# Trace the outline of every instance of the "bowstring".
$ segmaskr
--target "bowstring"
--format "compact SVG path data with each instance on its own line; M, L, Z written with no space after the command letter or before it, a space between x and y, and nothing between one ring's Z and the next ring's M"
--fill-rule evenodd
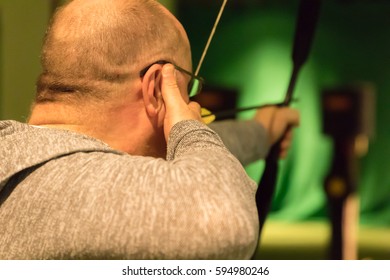
M203 63L205 57L208 50L213 37L224 10L227 2L227 0L224 0L222 4L219 12L213 27L209 36L208 40L204 49L201 57L195 72L196 77L198 75L201 67Z

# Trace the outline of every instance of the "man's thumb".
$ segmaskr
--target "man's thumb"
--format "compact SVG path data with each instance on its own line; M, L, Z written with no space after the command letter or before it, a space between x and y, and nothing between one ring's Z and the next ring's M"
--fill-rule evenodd
M177 84L176 75L176 70L172 64L165 64L162 69L162 94L164 101L166 104L166 106L170 106L181 96L179 88Z

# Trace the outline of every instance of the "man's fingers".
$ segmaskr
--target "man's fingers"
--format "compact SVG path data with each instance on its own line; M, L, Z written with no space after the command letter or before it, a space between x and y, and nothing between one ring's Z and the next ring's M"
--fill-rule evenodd
M162 69L162 76L161 87L162 95L164 102L165 106L164 125L164 133L167 141L168 140L171 128L177 123L181 121L188 120L196 120L201 121L200 106L197 102L191 102L187 104L188 101L184 100L177 81L176 76L176 70L172 64L165 64Z
M284 135L283 136L283 141L291 141L293 136L293 128L290 126L289 126L286 131Z
M299 126L300 120L300 116L299 112L295 109L286 107L269 106L258 110L255 116L255 120L264 126L268 133L269 141L270 144L273 144L280 140L280 157L284 158L287 154L289 149L292 142L293 132L293 127Z
M300 116L298 111L287 107L286 107L279 109L281 110L280 115L281 116L284 118L284 122L285 122L289 125L287 126L292 126L294 127L299 125L300 121Z
M201 114L201 105L200 107L199 103L191 101L188 105L188 106L190 109L192 111L198 114Z

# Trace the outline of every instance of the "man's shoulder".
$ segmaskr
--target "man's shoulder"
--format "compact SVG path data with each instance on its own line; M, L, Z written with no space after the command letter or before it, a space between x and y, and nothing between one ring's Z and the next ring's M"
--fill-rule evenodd
M65 130L38 127L14 121L2 121L0 124L0 139L1 143L0 152L2 159L0 174L0 181L5 181L14 175L22 171L35 166L41 165L53 160L71 155L85 153L98 153L118 155L123 155L122 153L111 148L103 142L85 135Z

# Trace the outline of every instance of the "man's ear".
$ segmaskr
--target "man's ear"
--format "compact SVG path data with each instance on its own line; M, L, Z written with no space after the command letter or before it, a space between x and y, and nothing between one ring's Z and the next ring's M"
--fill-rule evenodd
M163 106L163 102L161 90L161 77L162 65L156 64L151 67L147 71L142 79L142 91L144 103L147 114L151 117L155 117L159 112Z

